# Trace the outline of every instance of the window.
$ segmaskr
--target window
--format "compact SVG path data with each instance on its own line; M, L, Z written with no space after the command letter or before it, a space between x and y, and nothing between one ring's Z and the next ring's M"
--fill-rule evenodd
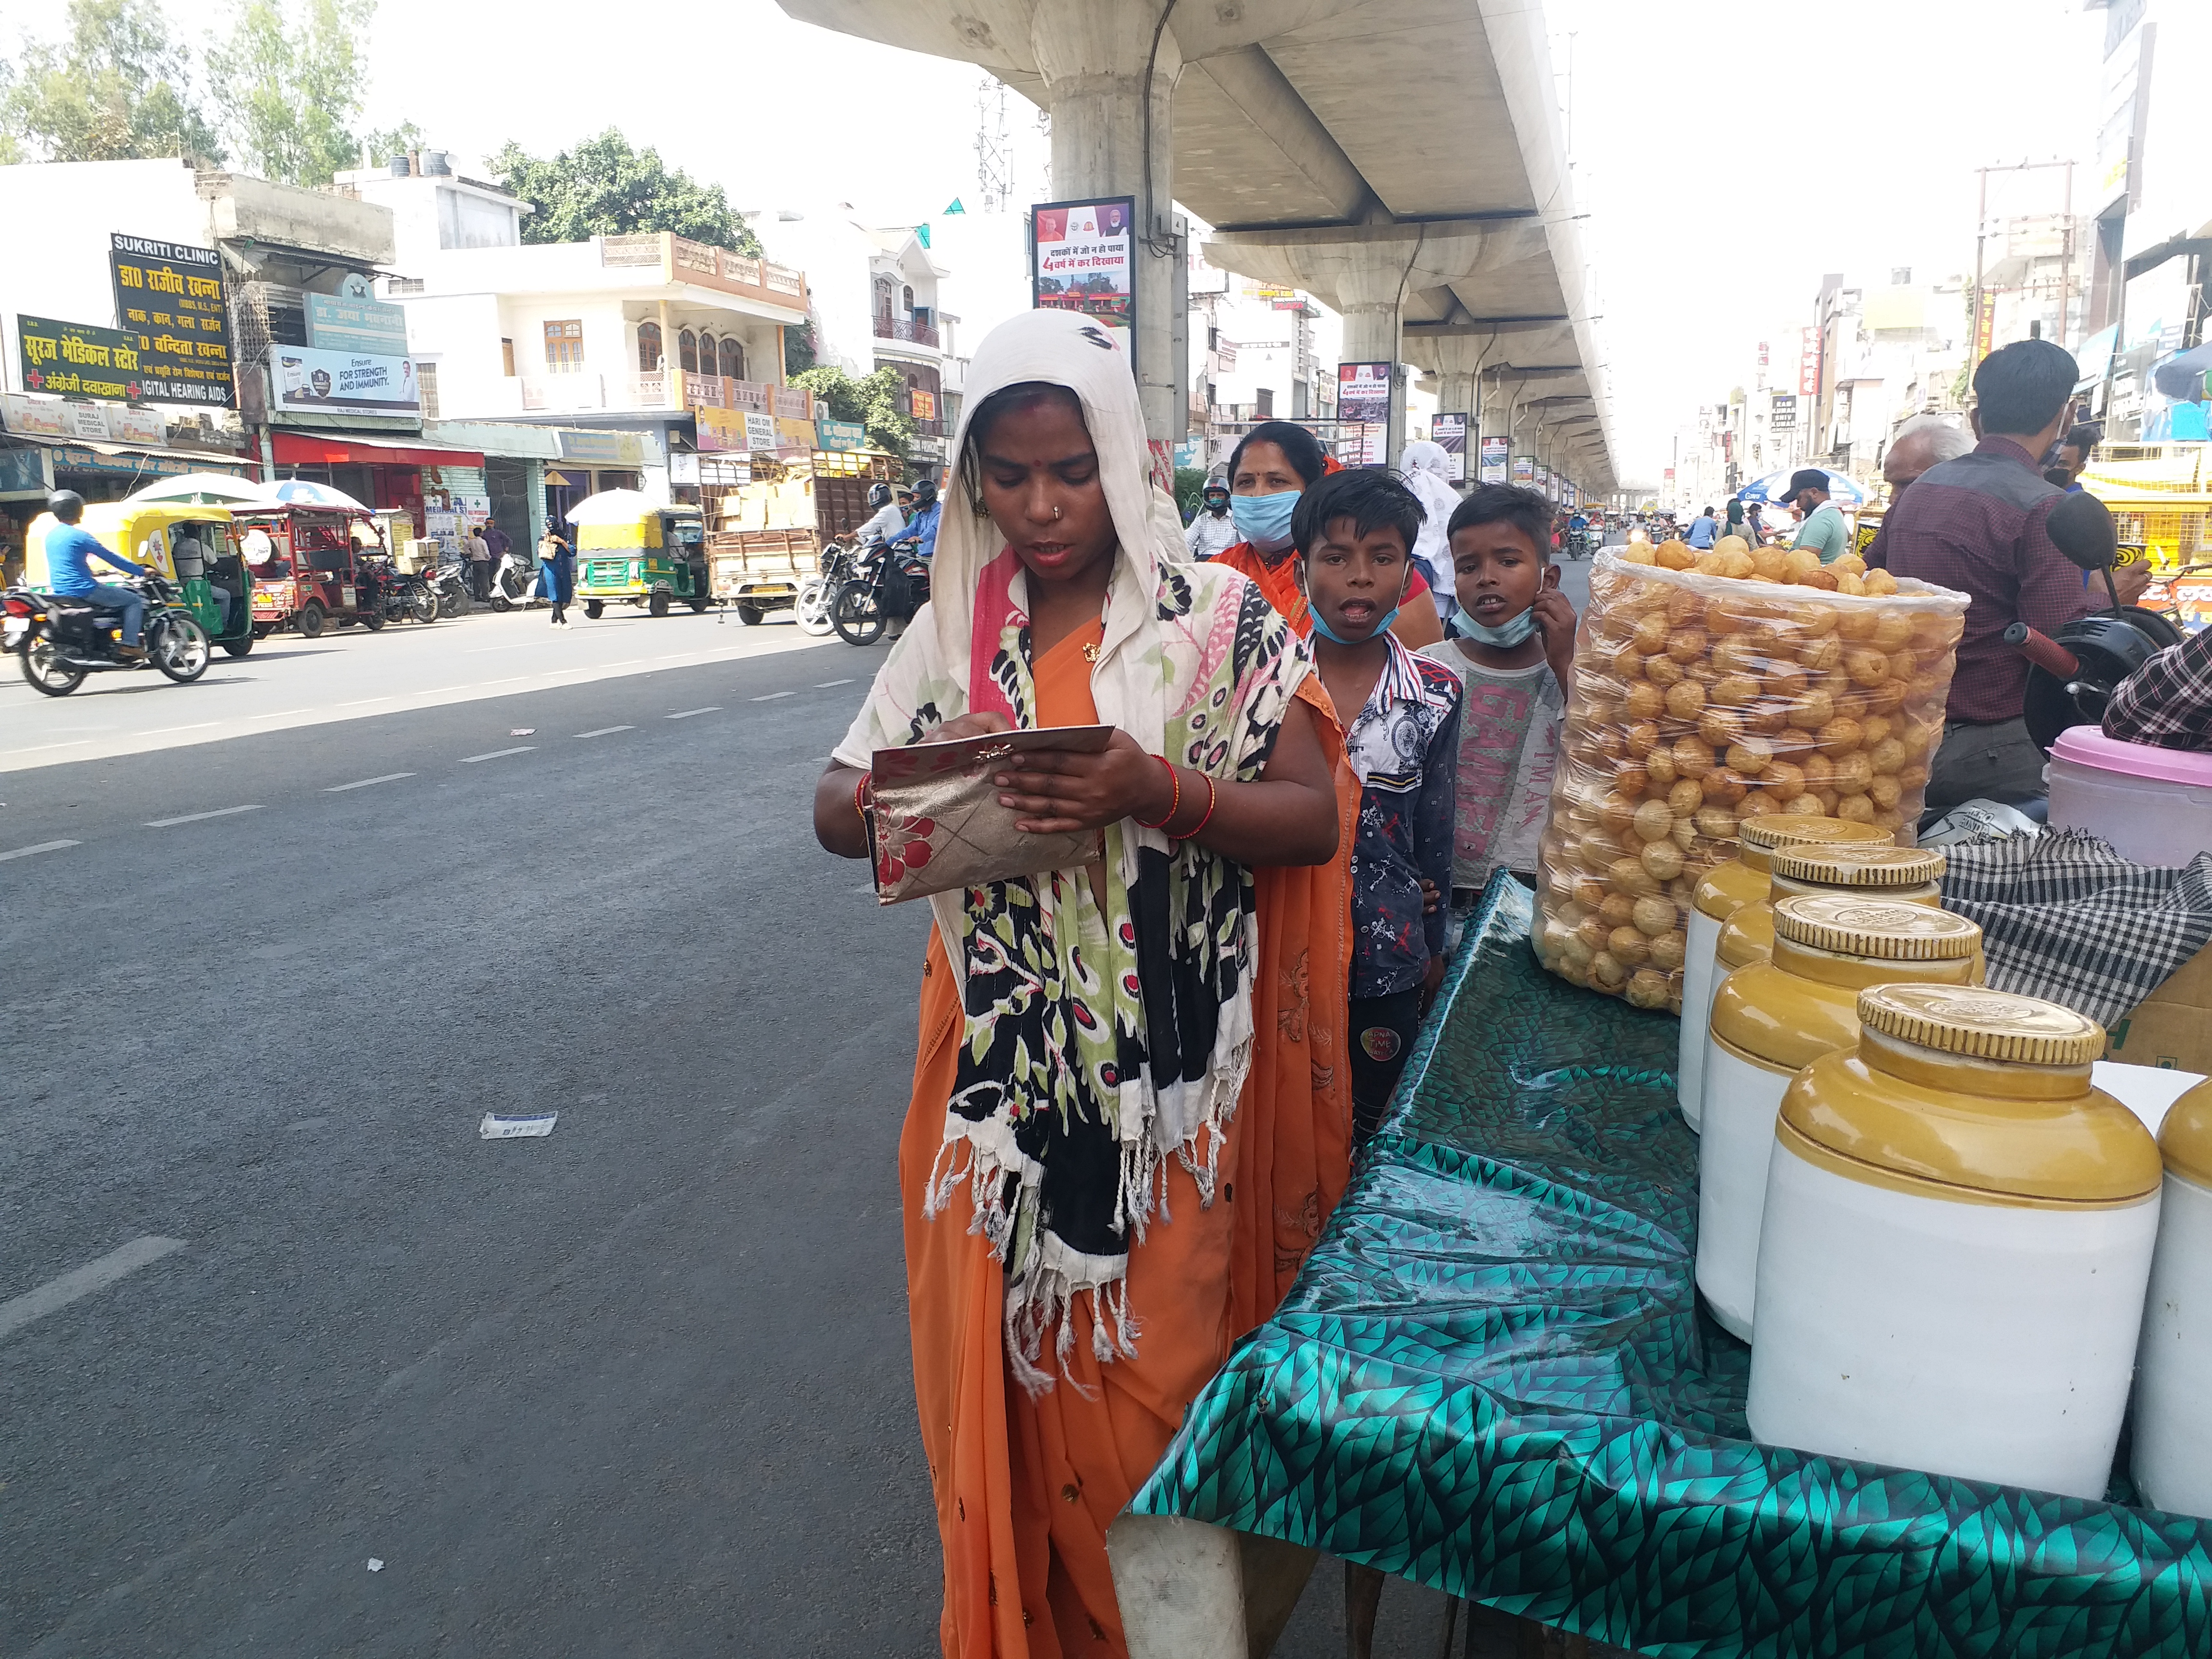
M711 333L702 331L699 340L699 372L704 376L715 376L718 373L718 342Z
M637 333L639 369L642 373L657 373L663 366L663 347L661 330L658 323L648 321L639 324Z
M581 319L545 321L543 328L547 372L552 374L581 372L585 367Z
M745 362L744 349L739 341L733 337L725 337L720 343L720 374L725 377L740 380L745 379Z
M1273 392L1272 388L1264 387L1255 390L1257 417L1263 420L1273 418Z
M416 362L421 416L432 421L440 418L438 381L438 366L435 362Z
M910 285L904 285L902 290L902 302L903 310L909 314L913 313L915 307L914 290Z
M512 378L516 375L516 368L514 340L510 337L502 337L501 343L501 349L502 372L505 376Z
M874 282L875 311L877 317L888 319L892 313L892 285L889 276L878 276Z
M679 331L678 342L680 368L685 374L696 374L699 372L696 335L690 329Z

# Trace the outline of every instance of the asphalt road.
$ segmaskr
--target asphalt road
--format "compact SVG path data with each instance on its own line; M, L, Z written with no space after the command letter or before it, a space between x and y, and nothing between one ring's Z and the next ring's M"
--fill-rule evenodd
M921 908L878 911L858 868L820 854L806 823L810 787L883 654L729 627L744 655L435 702L411 696L451 656L402 669L392 636L340 641L400 702L250 736L121 733L145 752L32 764L0 781L0 953L9 976L0 1037L0 1648L15 1659L84 1656L921 1655L935 1651L937 1546L913 1417L894 1158L912 1059ZM1341 1653L1340 1570L1326 1566L1279 1652L1294 1659ZM1433 1653L1439 1598L1396 1585L1384 1605L1384 1659ZM551 1112L548 1139L480 1139L483 1115ZM535 665L517 617L474 630ZM123 699L181 707L219 694L174 688ZM25 747L10 701L0 760Z

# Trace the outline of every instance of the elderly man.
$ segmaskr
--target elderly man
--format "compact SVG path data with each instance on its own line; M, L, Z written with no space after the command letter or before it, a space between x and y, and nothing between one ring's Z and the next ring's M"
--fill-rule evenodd
M1887 568L1893 574L1966 592L1971 599L1949 695L1943 742L1932 764L1925 805L1941 812L1977 796L2017 801L2042 793L2043 759L2022 719L2028 664L2002 636L2014 620L2048 634L2094 608L2078 573L2051 543L2046 528L2051 510L2065 494L2040 476L2039 464L2063 428L2078 373L2074 357L2050 340L2033 339L2009 344L1982 361L1974 375L1978 442L1972 452L1930 467L1889 510L1883 530ZM2147 565L2117 573L2123 603L2131 602L2148 580Z
M1888 513L1893 514L1909 486L1936 465L1954 459L1973 449L1973 439L1966 430L1939 416L1923 415L1913 417L1900 428L1885 456L1882 471L1889 491ZM1862 555L1869 568L1887 568L1886 523Z

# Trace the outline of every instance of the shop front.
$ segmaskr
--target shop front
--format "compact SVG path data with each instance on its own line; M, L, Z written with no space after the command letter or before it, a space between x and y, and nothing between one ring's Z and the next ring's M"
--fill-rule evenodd
M579 501L608 489L646 489L648 467L664 481L666 476L665 439L657 434L616 428L557 428L558 459L548 464L544 471L545 520L557 526L566 526L568 512Z
M422 442L279 430L271 437L277 477L326 483L373 508L401 511L411 519L416 536L427 534L428 495L445 494L445 486L435 474L447 469L483 469L486 459L480 451L434 447Z

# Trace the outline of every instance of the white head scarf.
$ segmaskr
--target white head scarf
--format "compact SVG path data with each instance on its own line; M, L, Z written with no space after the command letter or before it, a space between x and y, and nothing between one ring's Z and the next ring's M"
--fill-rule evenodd
M1407 443L1401 456L1401 471L1404 483L1421 501L1426 516L1413 553L1429 580L1440 617L1450 609L1455 585L1449 550L1448 523L1462 499L1450 481L1454 469L1449 453L1435 442L1418 440Z

